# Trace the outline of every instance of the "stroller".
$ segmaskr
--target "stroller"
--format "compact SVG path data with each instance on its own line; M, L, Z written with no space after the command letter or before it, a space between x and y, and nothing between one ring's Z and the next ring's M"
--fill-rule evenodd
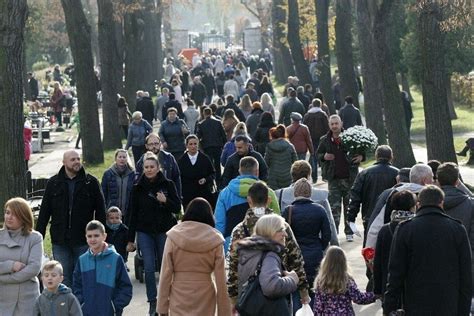
M140 283L144 283L144 262L142 254L138 242L135 256L134 257L134 269L135 277ZM157 257L155 257L155 272L159 272L160 270L160 264Z

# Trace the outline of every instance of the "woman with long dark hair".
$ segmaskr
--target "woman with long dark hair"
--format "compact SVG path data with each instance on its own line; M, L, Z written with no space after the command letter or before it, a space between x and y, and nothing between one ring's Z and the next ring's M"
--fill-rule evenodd
M270 137L269 133L270 129L276 126L273 115L269 112L265 112L261 114L260 121L258 125L255 133L255 137L254 142L256 151L258 151L263 157L265 154L267 145L270 141Z

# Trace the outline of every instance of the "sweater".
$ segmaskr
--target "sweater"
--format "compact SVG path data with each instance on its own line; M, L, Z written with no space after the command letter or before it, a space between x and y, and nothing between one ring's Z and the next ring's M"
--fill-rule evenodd
M76 297L72 294L72 290L64 284L60 284L56 292L51 292L47 289L44 289L42 294L37 298L35 303L33 315L36 316L44 315L45 316L68 316L72 315L77 316L82 316L83 314L79 303Z

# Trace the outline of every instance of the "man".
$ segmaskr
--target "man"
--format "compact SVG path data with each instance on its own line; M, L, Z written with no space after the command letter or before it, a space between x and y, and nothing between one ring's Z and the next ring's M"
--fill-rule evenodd
M219 194L215 210L216 228L222 233L225 239L225 252L227 253L229 246L231 233L234 227L243 220L246 212L249 206L246 200L250 186L254 183L258 181L259 169L259 162L253 157L244 157L239 162L239 176L231 180L227 187L224 188ZM274 191L269 189L268 193L268 197L271 201L269 206L275 213L280 214L280 210L278 204Z
M212 98L214 94L215 91L216 93L216 86L215 79L210 68L209 68L205 70L205 74L202 78L202 82L204 85L206 89L206 102L205 100L206 105L208 105L212 102Z
M253 82L249 82L248 81L246 91L245 89L244 94L250 95L249 96L252 103L258 101L259 101L259 97L257 92L255 89L255 85Z
M444 194L441 189L433 185L429 185L421 190L418 197L416 216L409 220L400 223L395 231L389 259L387 290L384 297L383 308L384 315L388 315L399 308L400 300L402 300L406 315L469 315L470 311L472 288L471 279L472 275L471 266L471 250L466 230L461 223L445 214L443 208Z
M294 201L294 183L298 180L302 178L310 179L312 171L311 166L307 161L303 160L295 161L291 167L292 184L288 187L277 190L275 192L279 202L279 206L282 211ZM331 231L331 238L330 245L339 245L336 228L333 215L328 200L328 191L312 187L311 200L323 206L325 210L329 220Z
M72 286L72 277L75 265L78 259L88 248L85 236L85 229L88 222L95 219L105 224L106 222L104 198L98 180L91 175L86 173L81 163L79 153L74 150L68 150L63 155L63 166L58 173L49 179L44 194L37 223L36 230L42 234L44 239L46 230L51 218L51 225L50 232L52 244L53 257L62 264L64 269L64 283L68 286Z
M307 126L301 123L302 118L303 118L301 114L297 112L290 113L291 123L286 129L289 141L294 145L297 154L298 160L305 160L307 152L309 151L311 156L315 155L314 154L314 149L311 138L309 130Z
M193 78L193 85L191 91L191 98L195 103L197 108L200 108L203 104L207 96L206 87L202 84L200 75Z
M235 144L236 152L229 157L225 165L224 170L222 177L222 186L228 185L230 181L239 175L239 166L240 160L244 157L249 156L253 157L258 161L259 165L259 171L258 176L260 180L266 181L268 177L267 166L261 154L253 150L250 146L250 142L249 138L245 135L237 135L234 142Z
M36 101L39 94L39 89L38 82L35 77L34 73L30 72L28 72L28 82L29 96L29 100L32 101Z
M204 120L203 120L197 124L197 129L196 133L200 141L201 147L206 155L210 158L213 165L216 171L216 181L219 187L221 182L221 173L220 156L221 156L223 147L227 141L226 134L221 122L213 116L211 108L206 107L203 112L204 116Z
M339 115L341 118L343 123L343 127L344 129L348 129L354 126L358 125L362 126L362 121L360 111L353 104L353 100L352 96L346 96L345 99L345 104L339 111Z
M304 115L303 122L308 127L313 145L313 154L310 159L311 164L313 172L312 177L313 184L317 182L318 174L318 165L317 161L316 152L320 142L320 138L324 135L329 132L329 126L328 117L326 113L321 109L322 101L317 98L313 100L307 113Z
M396 183L396 179L399 170L391 165L391 162L393 158L392 149L387 145L381 145L376 149L375 154L376 163L362 171L358 174L352 187L350 193L350 199L348 209L348 221L354 223L362 204L362 218L364 229L364 245L366 237L369 219L374 208L378 197L384 190L393 187Z
M176 100L176 97L174 92L170 92L172 93L169 93L169 101L165 103L165 104L162 110L162 115L161 120L162 118L162 123L167 119L168 115L168 110L171 108L175 108L177 113L177 115L180 119L184 120L185 118L181 103L180 102Z
M159 120L161 122L163 119L163 110L165 106L165 105L169 100L169 89L167 88L163 88L160 96L157 98L155 107L154 116L155 120Z
M238 241L250 236L258 219L265 214L271 214L274 212L268 206L270 202L269 193L269 189L267 185L261 181L257 181L251 185L248 191L248 195L246 199L249 206L244 219L232 231L231 241L229 253L229 274L227 283L229 296L233 305L236 303L238 295L238 256L236 246ZM298 286L300 293L300 297L308 300L304 302L309 302L308 289L302 254L300 248L297 243L290 225L286 225L286 232L288 236L285 240L285 244L284 251L280 253L282 258L282 262L286 270L293 270L297 273L300 280Z
M340 136L342 132L342 121L338 115L332 115L329 119L330 130L326 135L321 138L317 152L318 158L321 163L322 173L322 178L328 180L329 200L337 229L339 232L339 225L341 218L341 206L343 206L344 222L344 231L347 241L353 241L353 233L348 224L347 215L347 209L349 201L349 194L353 183L358 173L358 167L363 158L361 155L355 155L350 161L348 157L347 152L343 147Z
M285 126L289 126L291 122L290 120L290 116L292 112L297 112L299 113L303 116L305 113L304 107L302 103L296 98L297 96L297 92L292 88L288 88L288 94L289 98L282 104L281 109L281 110L278 122L280 124L284 124Z
M229 75L227 80L224 83L224 87L223 87L225 96L226 95L231 95L235 98L233 99L236 100L240 97L240 89L239 85L235 79L234 81L234 75L232 74L230 75Z
M235 114L239 120L239 121L244 122L246 121L245 116L242 111L235 103L235 99L233 95L229 94L225 96L226 101L226 105L217 109L216 115L220 117L223 117L224 113L227 109L233 109Z
M308 98L305 94L304 87L302 86L298 86L296 90L297 92L297 97L299 101L303 104L305 110L305 114L307 112L311 103L311 99Z
M181 184L180 171L176 161L173 155L161 149L161 144L160 137L155 133L150 133L147 137L145 143L146 150L152 152L158 156L159 161L161 169L166 178L174 182L178 194L181 198ZM135 184L143 172L143 162L144 156L143 154L136 164L136 171Z
M136 94L137 96L136 111L140 111L142 114L144 119L151 125L153 124L154 114L154 107L152 99L149 96L148 92L139 90Z

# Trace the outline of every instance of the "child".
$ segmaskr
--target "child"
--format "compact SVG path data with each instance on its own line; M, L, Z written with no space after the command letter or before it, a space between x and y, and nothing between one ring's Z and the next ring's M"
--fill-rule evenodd
M128 241L128 227L122 223L122 213L120 209L115 206L111 206L107 211L106 216L106 231L107 235L106 242L114 246L116 251L120 254L125 262L127 262L128 254L126 248Z
M364 293L359 291L355 282L348 272L347 260L344 252L340 247L334 246L329 247L321 264L319 272L314 284L315 292L314 315L331 315L350 316L355 315L352 305L352 301L357 304L369 304L374 302L377 298L372 292Z
M80 256L75 268L73 278L73 291L81 304L84 315L122 315L123 309L130 303L132 296L132 285L121 256L117 253L112 245L109 246L105 241L107 236L104 225L96 220L91 220L86 227L86 237L89 248L84 254Z
M57 261L52 260L46 263L43 267L41 273L41 277L44 289L41 295L36 300L33 315L54 315L58 316L65 315L77 316L83 315L77 298L73 295L71 289L61 283L63 280L63 266Z

